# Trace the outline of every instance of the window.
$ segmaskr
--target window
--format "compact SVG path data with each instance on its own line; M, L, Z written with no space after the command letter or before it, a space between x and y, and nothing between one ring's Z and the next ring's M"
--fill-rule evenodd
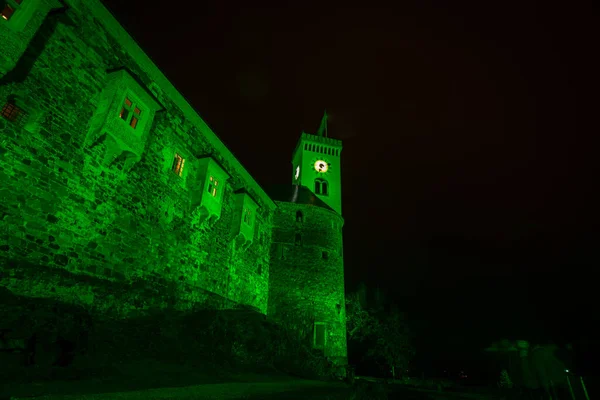
M250 210L246 208L243 212L243 221L248 225L252 224L251 223L251 212Z
M301 234L297 233L296 235L295 233L295 245L301 245L302 243L302 239Z
M314 347L317 348L321 348L321 349L325 347L326 333L326 327L324 323L320 322L315 322L314 327Z
M316 179L315 182L315 194L327 196L325 195L328 195L328 182L322 179Z
M256 272L258 275L262 275L262 264L260 263L258 263L257 267Z
M185 159L180 156L180 155L176 153L174 159L172 167L172 171L179 176L181 176L184 167Z
M121 110L119 114L119 117L130 125L134 129L136 128L141 117L142 110L140 109L138 105L133 102L129 97L125 97Z
M217 188L219 183L217 179L212 176L209 177L209 182L207 187L208 191L213 197L217 197Z
M4 2L0 2L0 6L2 10L1 12L0 10L0 16L4 19L8 21L13 15L20 7L22 0L5 0Z
M297 211L296 214L296 222L302 223L304 222L303 219L303 213L301 211Z
M23 109L19 107L12 101L8 101L3 107L1 111L1 115L6 119L20 126L24 124L26 120L27 114Z
M326 260L330 259L329 258L329 252L327 251L323 251L322 254L322 258Z
M283 244L279 243L277 246L277 251L279 259L284 260L286 259L285 254L285 247Z

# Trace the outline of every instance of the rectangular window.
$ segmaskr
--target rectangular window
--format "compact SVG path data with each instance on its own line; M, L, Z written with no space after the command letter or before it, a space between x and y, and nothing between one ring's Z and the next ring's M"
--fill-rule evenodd
M4 19L8 21L14 14L19 8L19 7L22 2L22 0L10 0L6 1L0 2L0 16Z
M179 176L181 176L184 167L185 159L183 159L180 155L176 153L174 159L172 167L172 171L178 175Z
M7 102L3 107L1 111L1 115L8 120L18 125L22 125L25 122L27 113L22 109L11 102Z
M324 348L325 346L326 331L326 327L324 323L320 322L315 322L314 329L314 347L317 348Z
M210 176L208 185L207 189L210 194L214 197L217 197L217 190L219 182L212 176Z
M126 122L134 129L136 128L141 117L142 110L128 97L125 97L123 104L119 113L119 118Z
M251 224L251 211L249 209L245 209L243 219L246 224L249 225Z

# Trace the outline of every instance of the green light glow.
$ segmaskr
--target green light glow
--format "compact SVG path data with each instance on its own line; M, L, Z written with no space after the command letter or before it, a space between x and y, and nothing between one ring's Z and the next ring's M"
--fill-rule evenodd
M318 181L320 205L273 201L98 0L71 2L66 19L49 12L51 7L62 7L59 2L26 2L10 21L0 23L0 108L4 110L0 125L0 257L12 263L30 264L48 271L65 271L80 278L82 283L63 288L59 280L27 281L1 273L0 285L19 295L84 306L95 316L126 318L148 314L153 307L183 310L216 306L208 300L207 292L222 300L218 307L246 306L294 328L300 336L341 364L346 360L344 277L342 238L340 140L303 133L293 157L293 184L315 190ZM160 279L169 285L167 289L133 300L125 295L100 295L94 282L123 285ZM23 67L21 59L33 64ZM44 43L32 42L35 36Z

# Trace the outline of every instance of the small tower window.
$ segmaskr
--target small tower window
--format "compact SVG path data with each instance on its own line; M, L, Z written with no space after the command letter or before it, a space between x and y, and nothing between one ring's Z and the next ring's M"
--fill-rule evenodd
M262 264L260 263L258 263L257 267L256 272L258 275L262 275Z
M212 176L209 177L209 182L207 188L208 192L214 197L217 197L218 184L219 184L218 180Z
M315 182L315 194L326 196L328 195L328 182L322 179L316 179Z
M301 211L297 211L296 214L296 222L302 223L304 222L303 217L303 213Z
M181 176L184 167L185 159L180 156L180 155L176 153L174 159L172 167L172 171L179 176Z
M322 253L322 257L324 260L328 260L329 258L329 252L327 251L323 251Z
M119 114L119 117L130 125L134 129L136 128L141 117L142 110L140 109L138 105L133 102L129 97L125 97L121 110Z
M13 15L20 7L22 0L7 0L3 2L5 6L0 6L1 7L0 16L4 19L8 21Z
M284 260L286 259L285 254L285 246L281 243L280 242L277 246L277 251L279 259Z
M302 239L301 234L297 233L295 236L295 245L299 246L300 245L302 244Z
M2 108L1 113L2 117L14 123L19 126L22 126L25 122L27 118L27 113L21 108L17 106L14 102L9 100Z
M326 327L324 323L322 322L315 322L314 327L314 347L319 349L320 348L321 349L325 347L326 333Z

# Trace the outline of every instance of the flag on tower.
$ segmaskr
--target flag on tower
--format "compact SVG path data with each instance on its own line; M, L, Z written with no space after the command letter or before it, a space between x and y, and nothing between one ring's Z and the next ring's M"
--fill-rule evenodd
M317 133L318 136L323 136L324 133L327 138L327 124L328 116L326 110L325 110L320 126Z

